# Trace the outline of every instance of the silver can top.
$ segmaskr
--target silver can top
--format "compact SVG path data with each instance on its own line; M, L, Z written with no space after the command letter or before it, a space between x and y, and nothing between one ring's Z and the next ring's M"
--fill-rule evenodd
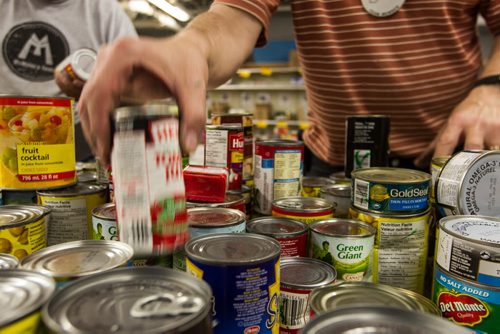
M91 275L125 265L133 257L133 250L131 246L122 242L109 240L85 240L68 242L48 247L40 250L25 257L20 264L22 268L37 271L53 277L57 280L63 280L81 277Z
M285 217L267 216L251 219L247 224L246 228L247 232L261 234L271 236L276 238L283 237L290 237L303 234L307 232L309 228L307 224L301 221Z
M116 123L135 119L136 118L143 118L167 117L171 116L178 117L178 108L176 104L170 99L166 99L164 100L154 101L150 103L143 105L128 106L120 107L115 109L113 114L113 118Z
M362 221L353 219L335 218L331 218L317 221L311 224L310 229L315 232L326 235L333 236L339 236L343 237L356 238L371 237L375 235L376 229L371 225Z
M267 236L256 234L247 233L245 234L214 234L197 237L188 241L185 246L186 255L190 259L203 263L218 265L230 265L257 264L265 262L279 257L281 248L279 242L272 238Z
M457 215L459 216L448 216L440 219L439 224L440 229L461 239L469 240L469 241L495 247L500 247L500 218L485 216Z
M209 228L229 226L237 225L245 222L246 217L244 213L238 210L226 208L191 208L187 210L187 218L189 226L199 228Z
M313 197L289 197L287 198L281 198L273 201L273 207L292 212L311 212L309 213L321 212L327 210L333 210L333 205L324 199Z
M8 254L0 253L0 270L3 269L13 269L17 267L19 263L19 261L15 256Z
M80 279L62 289L58 290L47 304L43 307L42 316L44 322L51 331L58 333L149 333L183 333L196 326L207 318L210 307L211 290L207 283L187 274L166 268L156 267L133 267L117 269Z
M285 257L281 259L280 268L280 283L282 287L285 287L301 289L311 289L320 287L331 284L336 280L336 271L334 267L323 261L311 258L299 257Z
M0 207L0 229L10 228L26 224L37 221L50 213L51 211L48 207L36 205L7 205Z
M37 196L50 197L70 197L101 193L107 192L108 187L104 184L80 183L75 184L75 185L68 187L51 190L41 190L37 191Z
M106 203L95 207L92 211L92 215L95 217L105 220L115 221L116 219L116 208L115 203Z
M0 314L0 328L3 328L12 323L40 309L45 302L50 298L55 289L55 283L53 279L45 275L30 271L18 269L13 269L9 270L0 270L0 294L2 297L0 300L0 307L2 311Z
M323 186L320 190L322 196L327 194L332 196L339 197L350 198L351 196L351 184L347 183L338 183L336 184Z
M403 184L410 184L428 182L431 180L431 175L428 173L412 169L388 167L371 167L367 168L355 169L351 174L353 179L357 179L364 180L369 182L378 183Z

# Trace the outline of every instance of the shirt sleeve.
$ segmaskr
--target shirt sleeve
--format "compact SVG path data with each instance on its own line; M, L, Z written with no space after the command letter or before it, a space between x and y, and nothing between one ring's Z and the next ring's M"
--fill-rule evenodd
M480 12L493 35L498 36L500 35L500 1L481 0L480 5Z
M106 2L108 8L106 10L107 16L103 22L106 26L105 30L106 34L106 43L112 42L119 37L126 36L131 36L135 37L139 35L138 34L131 20L119 3L116 1L105 1L99 0L100 4L106 6ZM99 8L102 10L104 8Z
M263 28L261 33L257 41L256 46L262 46L266 44L268 40L269 26L271 17L281 2L281 0L215 0L212 4L222 4L237 8L241 10L246 12L254 17L261 22Z

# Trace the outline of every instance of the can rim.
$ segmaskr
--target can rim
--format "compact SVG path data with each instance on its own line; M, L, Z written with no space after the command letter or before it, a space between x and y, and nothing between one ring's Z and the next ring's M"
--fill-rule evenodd
M228 208L216 207L212 208L202 207L195 207L187 209L188 221L188 226L198 228L205 229L218 228L228 227L246 223L246 215L239 210ZM217 213L231 215L231 220L225 222L221 224L215 224L195 222L195 223L189 220L190 213L195 214L206 212L213 213Z
M280 286L282 287L300 289L312 289L321 287L326 286L331 284L336 281L337 276L337 272L335 268L327 263L318 259L302 257L283 257L280 262ZM309 265L314 266L315 271L317 274L320 270L324 275L321 280L316 282L307 284L307 283L300 284L298 283L285 282L284 268L288 265L298 265L300 264L302 268Z
M107 191L107 184L97 184L81 182L77 182L77 183L71 186L63 188L52 190L40 190L36 191L37 195L38 196L50 198L59 197L72 197L90 195L96 194Z
M52 209L48 207L41 205L23 205L11 204L5 205L0 207L0 216L3 210L7 209L18 210L16 211L23 210L27 210L30 214L30 216L25 218L19 218L21 220L8 222L9 223L0 224L0 230L6 229L19 226L24 225L30 224L46 218L52 211Z
M460 234L455 231L448 228L447 224L450 223L450 225L453 221L457 221L457 222L466 220L471 221L478 221L491 222L496 224L500 229L500 218L480 215L481 216L461 215L456 215L452 216L448 216L444 217L439 220L439 229L454 237L459 239L468 241L472 243L492 247L500 247L500 242L495 243L477 239Z
M351 171L351 178L366 181L373 183L390 184L415 184L427 182L430 182L431 178L431 174L421 171L412 169L395 167L370 167L366 168L362 168ZM379 171L387 173L383 175L394 175L394 173L398 173L402 175L411 175L415 176L415 179L394 180L386 179L382 179L373 174Z
M341 218L332 218L328 219L325 219L314 222L310 225L310 230L322 235L337 237L358 239L361 238L369 238L374 237L377 231L373 226L367 223L360 220ZM344 225L353 225L365 230L368 234L358 235L347 235L339 233L328 233L324 231L319 230L318 228L325 225L330 223L336 223Z
M316 197L309 197L293 196L291 197L279 198L272 201L272 209L276 208L284 211L298 213L316 213L320 212L333 210L333 205L325 199ZM308 208L300 207L302 208L285 206L283 202L288 202L292 203L293 200L296 203L302 202L304 204L310 203L308 204L316 203L322 206L312 208Z
M284 237L284 238L297 236L302 235L308 232L309 226L304 222L299 220L286 217L276 216L264 216L251 219L246 225L246 229L248 233L252 233L265 235L275 237ZM289 232L283 231L271 232L267 232L257 229L256 225L263 222L276 223L279 221L286 222L293 224L299 228L298 230Z

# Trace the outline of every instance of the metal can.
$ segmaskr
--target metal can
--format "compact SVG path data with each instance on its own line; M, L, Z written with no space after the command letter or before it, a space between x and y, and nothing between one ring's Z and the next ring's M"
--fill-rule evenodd
M442 169L445 164L450 158L450 156L444 156L440 157L433 157L431 161L430 171L431 177L431 184L430 199L432 203L435 203L436 195L435 190L436 192L436 186L437 180Z
M150 334L154 333L175 334L212 334L210 314L211 307L211 294L210 287L204 282L196 279L184 273L176 272L170 269L157 267L143 267L141 268L121 268L80 279L67 287L58 290L45 306L42 311L42 319L51 333L100 333L121 332Z
M20 266L24 269L36 271L54 278L59 286L63 286L69 282L79 278L92 275L126 265L133 255L133 249L128 245L119 241L99 240L87 240L83 241L78 241L68 242L48 247L35 253L29 255L22 260Z
M93 228L92 239L95 240L112 240L117 241L119 240L118 233L118 228L116 220L116 208L114 203L106 203L95 207L92 211L92 230Z
M334 181L326 177L320 177L306 176L302 178L301 185L301 197L320 197L322 187L335 184Z
M351 184L341 184L328 185L321 187L320 192L320 197L326 200L333 205L333 216L340 218L347 218L348 214L348 211L351 206Z
M2 194L3 201L3 205L32 205L37 203L36 191L30 190L0 190Z
M336 184L348 184L350 185L352 181L351 178L346 176L344 171L338 171L329 175L329 179L334 180L332 181Z
M49 247L64 242L91 239L93 231L92 226L92 210L97 206L106 203L108 198L107 189L106 185L101 185L85 183L79 183L75 185L67 188L52 190L44 190L37 191L38 203L52 209L50 224L48 226L48 235L47 239Z
M2 315L0 318L0 333L4 334L17 333L22 333L31 334L38 333L40 322L40 315L42 307L49 299L55 289L55 284L54 280L47 276L34 272L18 269L13 269L9 270L0 270L0 293L2 297Z
M336 271L332 266L322 261L310 258L294 257L296 258L282 258L280 269L280 296L279 300L280 320L280 334L297 334L302 327L309 321L310 315L310 310L309 301L310 293L313 289L333 284L336 278Z
M352 171L362 168L377 167L381 167L388 166L390 119L388 116L380 115L359 115L355 116L350 116L346 117L346 141L345 164L346 162L345 176L350 177Z
M443 208L446 215L480 215L485 216L500 217L500 187L500 151L463 151L457 153L449 159L443 167L436 184L436 201L439 206Z
M300 181L303 173L304 145L302 142L289 140L269 140L267 141L256 141L255 146L255 160L254 173L255 195L255 211L261 214L267 215L271 214L273 201L277 199L298 196L300 192Z
M320 220L331 218L333 217L333 208L331 204L324 199L312 197L289 197L287 198L283 198L273 201L272 206L272 214L273 216L290 218L302 221L310 225L314 222Z
M232 193L226 193L225 201L220 203L199 202L195 202L191 201L186 203L187 208L205 207L214 208L226 208L235 209L244 213L248 212L246 210L245 199L242 194Z
M439 226L436 257L436 263L445 270L461 278L466 280L496 287L500 287L500 218L481 216L450 216L440 219Z
M46 207L34 205L8 205L0 207L0 253L11 254L20 260L28 255L44 248L47 244L47 227L51 210Z
M276 240L266 236L254 234L215 234L196 238L189 240L185 248L187 256L187 272L207 282L213 290L214 304L214 333L219 334L248 333L268 333L277 334L279 327L278 314L280 246Z
M436 334L474 334L474 332L464 328L459 327L436 316L405 310L395 309L391 307L383 306L358 306L356 307L348 307L327 312L317 317L313 318L311 322L307 324L301 333L304 334L327 334L331 333L342 334L359 333L382 334L399 334L403 333L422 334L427 334L431 333Z
M342 280L351 281L372 280L372 256L376 231L374 227L364 222L357 220L333 218L315 222L310 227L310 253L311 257L324 261L334 266L337 271L337 277Z
M431 178L431 174L411 169L386 167L361 168L352 172L352 205L357 208L377 213L415 213L427 211L429 207L429 190Z
M0 189L29 190L55 188L73 185L76 181L74 126L72 104L72 100L67 98L43 97L26 97L4 96L0 98L0 125L3 130L0 133L0 153L2 157L0 164Z
M411 311L417 313L426 313L439 316L441 311L438 308L432 301L417 293L404 289L384 284L365 282L344 281L339 284L318 288L313 290L310 296L310 306L312 314L317 315L330 311L346 307L361 306L372 306L377 307L382 306L386 306L397 309Z
M177 106L165 101L143 105L117 108L114 112L114 132L111 162L117 217L120 234L120 240L132 246L137 256L164 255L171 255L175 247L184 244L188 237L185 191L182 169L182 155L179 142L179 123Z
M187 210L189 229L189 236L192 238L203 235L218 233L244 233L246 229L246 216L239 210L224 208L192 208Z
M267 216L255 218L249 221L246 229L248 233L252 233L266 235L275 239L281 244L281 256L283 257L287 256L290 257L294 256L305 257L309 256L307 247L308 243L309 226L302 221L284 217L275 217Z
M432 299L441 311L441 316L460 326L464 326L473 330L477 333L498 333L500 318L500 287L480 284L470 280L463 279L445 270L436 264Z
M0 254L0 270L3 269L14 269L18 267L19 262L18 258L12 255L1 253Z
M373 256L374 260L373 273L373 281L410 290L419 293L423 293L426 273L426 267L429 244L429 235L430 223L432 219L430 209L423 213L411 214L378 214L354 208L350 208L349 213L349 218L363 221L373 226L376 230L375 244Z
M234 194L242 196L244 200L245 210L244 212L246 213L248 219L248 216L249 218L252 211L253 197L252 191L253 193L253 187L248 186L246 185L242 185L241 190L230 190L226 193L229 195L234 195Z
M238 125L206 125L205 148L205 165L215 167L227 167L229 171L229 183L228 188L232 190L241 188L243 175L244 140L243 133L243 127Z
M62 62L57 65L56 70L64 73L72 80L78 79L85 82L89 79L92 70L96 61L97 54L94 50L86 48L82 48L77 50L64 59Z

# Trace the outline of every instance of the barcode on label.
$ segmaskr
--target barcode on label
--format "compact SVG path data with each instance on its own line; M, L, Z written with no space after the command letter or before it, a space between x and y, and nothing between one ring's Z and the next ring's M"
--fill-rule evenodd
M301 328L305 325L309 318L308 294L298 294L286 292L287 293L282 292L280 297L281 301L280 310L281 311L280 318L280 325L286 328L292 329L297 328Z
M364 209L368 209L369 191L369 182L355 179L354 186L354 205L357 207Z

